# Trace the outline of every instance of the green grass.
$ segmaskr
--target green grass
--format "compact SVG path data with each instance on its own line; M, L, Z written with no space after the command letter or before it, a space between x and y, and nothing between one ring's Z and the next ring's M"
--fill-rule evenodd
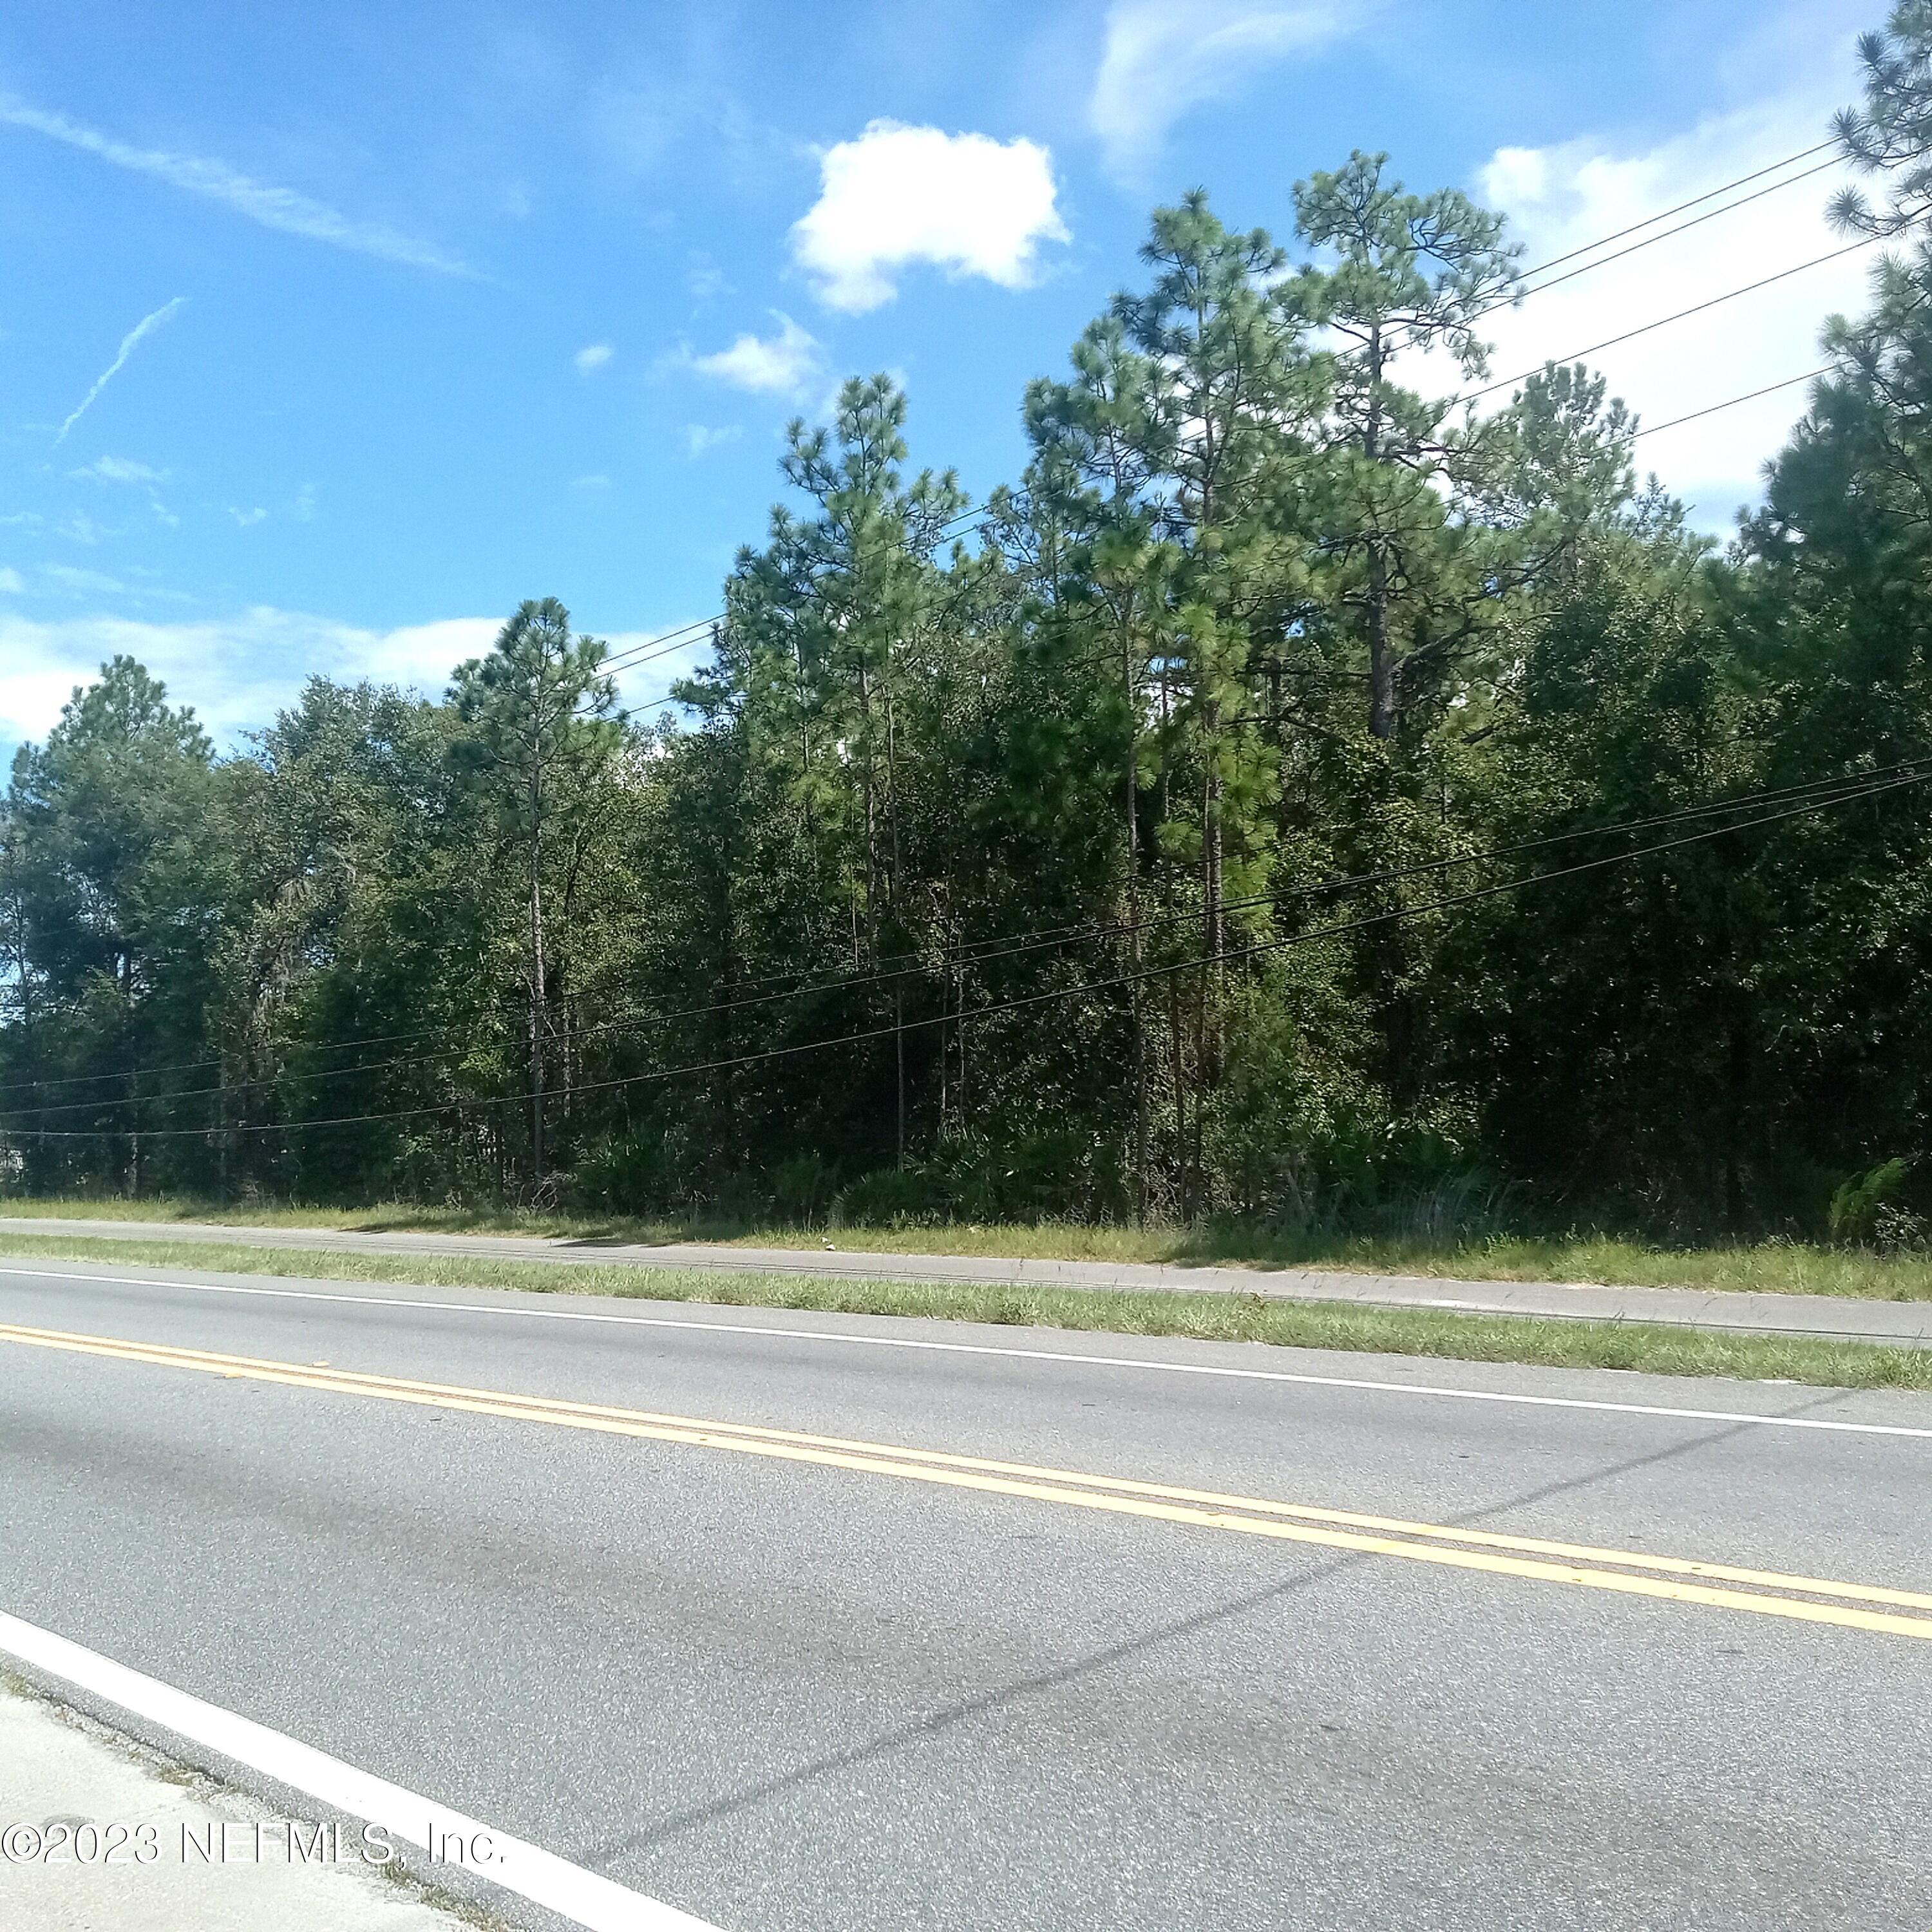
M784 1228L724 1222L652 1220L382 1204L362 1208L228 1207L188 1199L52 1201L0 1200L0 1216L220 1222L245 1227L323 1227L353 1231L471 1232L636 1241L706 1240L734 1245L815 1250L828 1238L846 1250L1278 1268L1293 1267L1489 1280L1545 1281L1821 1294L1904 1301L1932 1300L1932 1256L1893 1256L1778 1241L1702 1248L1661 1247L1591 1232L1555 1238L1496 1234L1432 1238L1376 1235L1294 1236L1252 1223L1220 1220L1196 1228L1106 1226L1061 1222L893 1228Z
M1932 1352L1868 1344L1736 1335L1637 1324L1572 1322L1275 1301L1246 1294L1072 1289L1017 1285L935 1284L452 1256L395 1256L184 1241L29 1235L0 1232L0 1253L261 1274L433 1286L498 1288L661 1301L921 1318L1387 1354L1793 1382L1838 1388L1932 1389Z

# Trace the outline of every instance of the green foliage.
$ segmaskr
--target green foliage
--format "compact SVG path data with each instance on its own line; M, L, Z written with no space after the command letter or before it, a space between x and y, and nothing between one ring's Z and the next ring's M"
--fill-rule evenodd
M1828 1223L1834 1240L1864 1246L1874 1244L1888 1222L1896 1227L1900 1197L1910 1171L1906 1160L1894 1156L1865 1172L1848 1178L1833 1192L1828 1210Z
M1841 190L1832 206L1837 224L1852 232L1885 236L1922 226L1932 212L1932 0L1895 0L1884 30L1861 36L1858 50L1866 82L1863 108L1846 110L1836 118L1834 128L1845 155L1864 174L1890 176L1887 207L1875 210L1856 187Z
M781 467L790 499L737 560L681 723L620 713L603 652L554 598L525 603L439 703L318 680L247 750L224 758L140 666L117 659L16 762L0 831L0 1178L37 1191L189 1190L219 1198L416 1201L907 1230L943 1222L1268 1226L1278 1240L1431 1240L1581 1216L1667 1238L1761 1231L1893 1244L1910 1235L1911 1190L1880 1156L1920 1144L1932 1100L1932 819L1906 791L1815 811L1688 819L1732 799L1855 778L1932 750L1932 266L1891 264L1865 316L1829 325L1833 368L1724 559L1631 472L1631 418L1588 370L1552 367L1505 383L1486 413L1436 395L1442 367L1489 391L1484 317L1516 296L1516 255L1499 217L1455 193L1411 194L1377 155L1298 184L1293 246L1225 225L1201 193L1153 215L1139 287L1118 293L1024 400L1026 468L975 520L951 472L912 467L907 398L884 375L847 383L827 424L791 424ZM1847 140L1914 211L1928 14L1910 4L1868 53L1869 101Z

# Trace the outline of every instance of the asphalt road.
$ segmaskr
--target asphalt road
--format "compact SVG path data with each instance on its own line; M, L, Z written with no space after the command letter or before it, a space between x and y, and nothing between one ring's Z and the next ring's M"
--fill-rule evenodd
M0 1276L1 1609L734 1932L1171 1927L1181 1932L1820 1928L1924 1932L1932 1918L1932 1609L1523 1550L1532 1538L1921 1593L1932 1592L1932 1400L758 1311L207 1276L12 1261ZM1384 1528L1269 1510L1270 1502L1391 1520ZM1150 1497L1120 1480L1250 1500ZM1843 1430L1763 1425L1756 1416L1862 1425ZM152 1344L243 1361L142 1354ZM132 1345L97 1353L58 1335Z

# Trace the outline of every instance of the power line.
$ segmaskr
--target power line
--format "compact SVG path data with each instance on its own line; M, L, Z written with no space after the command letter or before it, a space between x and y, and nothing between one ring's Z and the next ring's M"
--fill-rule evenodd
M1498 302L1487 306L1502 306L1510 301L1523 299L1558 286L1563 285L1576 278L1687 232L1710 220L1716 219L1763 197L1837 165L1836 158L1828 160L1715 209L1709 210L1687 222L1647 238L1614 254L1583 264L1564 274L1516 291L1512 296L1499 299ZM1541 273L1556 262L1550 262L1524 272L1525 278ZM1586 253L1619 237L1612 236L1574 253ZM1556 258L1557 262L1573 259L1569 256Z
M1320 881L1287 892L1270 891L1132 921L1090 922L988 940L947 955L942 964L953 970L1050 947L1115 940L1166 926L1350 891L1515 856L1585 838L1612 836L1748 808L1777 800L1861 790L1874 779L1917 767L1929 760L1921 758L1856 774L1754 792L1614 825L1588 827L1409 866ZM765 977L794 979L800 982L773 992L683 1008L640 1011L576 1030L578 1040L820 994L851 992L932 970L916 951L886 956L868 973L845 974L830 968L805 968ZM172 1106L184 1100L226 1095L434 1064L467 1053L466 1045L434 1052L168 1093L112 1096L2 1110L16 1119L126 1106ZM80 1078L153 1077L169 1069L149 1067ZM889 969L888 963L899 959L921 962ZM814 985L806 982L826 972L835 975ZM189 1071L208 1063L183 1063Z
M1567 364L1711 309L1873 244L1876 237L1866 237L1841 248L1564 356L1550 358L1538 369L1523 372L1451 400L1450 404L1472 403L1528 380L1552 362Z
M1507 881L1413 907L1398 908L1292 936L1080 984L844 1035L580 1084L572 1090L578 1094L610 1090L785 1058L836 1046L860 1044L936 1025L961 1023L1276 951L1494 897L1505 892L1588 872L1926 782L1922 774L1755 818L1516 880ZM540 1096L527 1092L310 1120L220 1127L146 1130L147 1138L176 1138L226 1132L278 1132L442 1114L464 1107L519 1105ZM50 1138L94 1138L102 1130L33 1130Z
M1632 441L1668 430L1779 391L1832 374L1835 365L1828 364L1813 370L1777 382L1655 424L1648 425L1633 433Z
M686 648L699 640L702 634L727 620L727 614L723 612L695 621L606 660L597 669L599 676L614 676ZM955 525L987 514L985 506L963 512L943 522L934 535L935 544ZM668 695L634 708L637 712L657 709L685 701ZM578 715L586 715L580 706Z
M1521 272L1526 279L1612 243L1736 188L1829 148L1836 149L1839 144L1834 136L1702 193L1621 230L1555 256ZM1699 218L1700 221L1711 218L1810 176L1835 164L1836 155L1834 159L1780 182ZM1681 227L1672 233L1684 232Z
M1932 764L1931 753L1863 771L1748 792L1610 825L1591 825L1462 854L1316 881L1290 890L1258 892L1132 922L1096 920L999 937L946 955L946 968L979 966L1050 946L1110 941L1165 926L1181 926L1196 920L1334 895L1440 873L1591 838L1645 831L1729 812L1742 812L1798 797L1833 802L1836 794L1859 796L1873 782ZM692 1006L640 1011L578 1029L577 1039L722 1013L821 993L842 993L930 971L917 950L887 954L868 972L848 974L831 966L812 966L754 977L746 986L774 980L794 980L800 983L766 993ZM455 1059L470 1050L466 1044L433 1053L406 1054L344 1066L326 1066L307 1074L282 1074L164 1094L148 1094L1 1109L14 1120L128 1105L160 1105L284 1086L311 1086L319 1082ZM182 1060L169 1066L137 1066L107 1074L77 1074L73 1080L126 1080L129 1078L156 1078L166 1072L191 1072L218 1060ZM360 1041L335 1041L334 1050L352 1046L378 1046L392 1035ZM55 1086L61 1082L20 1082L20 1088ZM894 960L913 960L919 964L888 970ZM430 1028L414 1038L451 1031L446 1027ZM816 986L805 982L828 973ZM320 1040L314 1049L328 1049L330 1043Z
M1485 900L1529 886L1580 875L1927 782L1932 773L1921 773L1796 805L1783 810L1517 880L1500 882L1414 906L1399 908L1274 940L1000 1001L950 1013L928 1016L856 1033L576 1085L574 1094L610 1090L695 1074L721 1071L884 1038L934 1026L957 1024L1267 954ZM144 1138L206 1137L214 1135L288 1132L439 1115L466 1108L519 1105L544 1096L527 1093L450 1100L410 1108L291 1122L142 1130ZM104 1130L26 1130L43 1138L94 1139Z
M1690 317L1776 284L1872 244L1877 238L1867 237L1838 249L1720 295L1564 356L1548 359L1562 365L1574 362L1610 347L1616 346L1661 328ZM1810 375L1797 376L1708 406L1708 407L1633 433L1632 441L1643 435L1652 434L1708 414L1714 413L1802 381L1810 380L1810 376L1829 372L1828 368L1813 372ZM1536 370L1526 370L1460 397L1450 398L1445 406L1453 408L1459 404L1473 403L1527 380L1541 372L1541 368L1549 366L1547 362ZM669 695L635 708L638 712L663 708L686 701ZM1712 218L1758 196L1754 194L1698 218L1700 221ZM1518 298L1514 296L1501 300L1475 312L1479 315L1488 312L1492 308L1506 306ZM1101 661L1112 654L1104 652L1095 656L1073 661L1076 664ZM1542 289L1556 285L1552 281L1522 292L1527 295L1541 292ZM1798 159L1819 151L1816 147L1786 159ZM718 617L704 620L706 625L724 621L722 614ZM983 506L980 511L962 514L963 517L985 514ZM1757 178L1755 175L1739 178L1742 182ZM1678 205L1681 208L1696 205L1694 201ZM1820 171L1815 169L1806 171L1807 175ZM1672 234L1683 232L1681 229L1668 231ZM1722 188L1709 191L1714 194L1724 192ZM1774 188L1789 184L1782 182L1773 184ZM1761 194L1772 192L1768 188L1758 191ZM1823 147L1834 145L1828 142L1820 145ZM1618 233L1629 233L1634 230L1625 230ZM1606 240L1618 238L1616 236L1604 238ZM1667 237L1660 236L1651 239L1660 240ZM1684 228L1697 224L1694 223L1684 224ZM1774 167L1786 164L1781 163L1772 164ZM1565 256L1554 259L1559 260L1570 259ZM963 518L954 518L951 521L958 522ZM1796 179L1805 178L1802 176L1791 178ZM1708 195L1696 199L1708 199ZM988 526L982 524L982 530ZM1662 215L1652 219L1665 218ZM1647 224L1638 224L1638 228ZM1730 186L1740 184L1734 182Z
M1586 347L1552 359L1563 364L1573 362L1774 284L1870 245L1877 238L1867 237L1828 253ZM1662 234L1652 236L1616 255L1588 263L1564 276L1526 289L1520 289L1477 309L1475 316L1508 306L1647 247L1676 236L1835 165L1835 154L1833 158L1700 216ZM1678 204L1658 214L1522 272L1524 278L1533 276L1646 227L1772 172L1838 145L1834 138L1809 147ZM650 649L645 657L633 657L628 664L624 658L614 659L605 669L628 668L680 646L680 641L725 620L722 613L685 627L683 632L674 634L664 650ZM1540 367L1495 382L1461 397L1452 398L1449 406L1478 400L1526 380L1540 372ZM1770 392L1767 388L1716 405L1694 414L1710 413ZM983 505L979 510L962 512L941 527L941 533L952 524L986 514ZM654 709L680 701L668 697L638 709ZM1676 426L1677 422L1695 419L1688 416L1655 427L1656 430ZM653 640L653 646L667 644L664 640ZM1792 383L1808 378L1790 378ZM1771 387L1789 386L1790 383Z
M947 955L942 964L948 969L975 967L1052 946L1114 941L1168 926L1362 890L1518 856L1587 838L1626 834L1800 798L1823 803L1862 795L1875 782L1932 764L1930 754L1862 772L1752 792L1610 825L1588 826L1400 867L1320 880L1287 891L1268 891L1128 921L1094 922L992 939ZM575 1030L578 1040L826 993L853 992L932 970L916 952L886 955L869 972L838 974L816 985L801 983L773 992L681 1008L641 1011ZM14 1120L122 1106L172 1106L180 1102L426 1065L460 1056L471 1050L467 1044L435 1052L186 1090L0 1109ZM824 967L766 976L805 980L835 970ZM148 1067L100 1077L153 1077L166 1069ZM905 966L888 965L898 959L920 962Z
M1666 230L1532 286L1522 286L1528 279L1582 256L1706 201L1838 144L1833 138L1715 188L1627 227L1579 246L1520 272L1508 290L1477 305L1464 320L1471 322L1524 300L1682 233L1837 165L1837 156ZM1411 342L1422 339L1419 331L1412 327Z
M469 1051L467 1046L442 1052L356 1065L319 1069L311 1074L292 1076L286 1073L255 1080L162 1095L138 1096L142 1104L284 1085L290 1079L308 1082L409 1064L424 1064ZM158 1077L166 1073L192 1072L224 1064L223 1057L208 1056L190 1060L135 1068L26 1080L0 1087L0 1096L10 1091L46 1092L80 1084ZM837 990L841 987L867 983L880 976L875 973L860 980L830 980L818 987L801 983L755 1000L736 1000L707 1006L676 1010L640 1017L637 1024L655 1024L673 1018L692 1016L772 999L802 996L812 992ZM444 1025L372 1035L352 1036L341 1040L301 1042L308 1052L336 1054L365 1046L401 1044L449 1033L453 1028ZM1828 366L1784 380L1635 432L1633 441L1831 372ZM1064 929L1064 935L1024 935L1034 945L1081 943L1084 934L1089 932L1103 937L1129 930L1114 924L1103 928L1073 926ZM778 977L803 982L814 975L834 972L836 969L829 966L793 969L783 973L760 976L746 983L754 986ZM1116 654L1110 650L1062 661L1058 669L1078 668L1095 662L1112 660ZM125 1103L123 1099L110 1096L87 1101L64 1104L60 1111L77 1111L86 1106L107 1107ZM1272 901L1276 896L1264 893L1246 900L1222 902L1220 910L1238 910ZM1306 890L1344 890L1360 884L1376 882L1384 875L1369 875L1362 879L1337 880L1330 885ZM952 964L978 964L982 958L994 956L976 953L954 956ZM8 1108L0 1104L0 1110L14 1114L55 1111L52 1108ZM605 1022L590 1031L608 1030L628 1022ZM1727 808L1724 803L1693 809L1694 813ZM1178 919L1204 916L1205 908L1176 916ZM1728 802L1730 807L1738 807L1754 801L1749 797ZM1596 829L1604 832L1633 827L1606 827Z
M700 637L722 619L716 616L692 622L608 658L598 666L598 675L608 675L670 653Z

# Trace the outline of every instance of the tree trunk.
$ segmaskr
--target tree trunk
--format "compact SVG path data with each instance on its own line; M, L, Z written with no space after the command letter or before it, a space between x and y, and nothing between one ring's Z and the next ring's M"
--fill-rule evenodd
M896 1085L896 1165L902 1168L905 1164L907 1112L905 1047L902 986L894 986L894 1016Z
M1400 667L1390 647L1388 626L1388 596L1387 560L1380 537L1371 537L1369 553L1367 626L1370 662L1371 734L1378 740L1388 740L1396 736L1400 717Z
M541 887L540 840L532 840L530 885L530 935L531 982L530 1027L532 1186L533 1191L541 1187L545 1171L544 1125L545 1051L547 1032L544 946Z
M1145 1022L1139 972L1143 959L1138 835L1138 692L1131 636L1124 638L1123 662L1124 696L1126 710L1126 745L1122 790L1130 937L1130 1009L1133 1062L1135 1133L1132 1181L1134 1214L1137 1225L1145 1224L1148 1186L1148 1102Z
M1207 752L1203 782L1203 872L1204 950L1218 976L1218 965L1225 950L1225 916L1222 908L1224 858L1222 812L1223 782L1216 761L1220 707L1212 700L1204 709Z
M902 862L896 772L896 722L894 684L888 676L884 694L886 727L886 809L890 868L886 893L888 909L894 927L896 946L904 949L906 922L898 917ZM907 1142L907 1086L903 980L895 980L894 1002L896 1102L896 1165L902 1168L905 1163Z
M1174 1115L1173 1150L1171 1166L1180 1220L1186 1222L1190 1211L1191 1198L1189 1186L1187 1088L1185 1041L1181 1010L1180 974L1172 971L1166 975L1168 1040L1172 1064ZM1176 917L1174 869L1171 865L1162 868L1162 896L1165 920L1170 924ZM1173 809L1171 770L1164 767L1161 775L1160 819L1162 825L1171 823ZM1161 724L1164 735L1172 717L1168 667L1164 663L1160 681Z
M128 1071L127 1096L129 1136L126 1189L130 1198L139 1198L141 1180L140 1125L138 1058L132 1040L132 995L131 950L122 950L120 973L123 1022L128 1030Z
M1370 391L1363 440L1363 453L1372 466L1369 479L1370 531L1368 541L1366 626L1370 662L1371 735L1387 740L1396 736L1400 713L1400 668L1391 651L1389 634L1388 560L1384 539L1373 523L1378 512L1376 504L1372 466L1381 460L1380 436L1384 350L1378 327L1371 332L1368 353Z

